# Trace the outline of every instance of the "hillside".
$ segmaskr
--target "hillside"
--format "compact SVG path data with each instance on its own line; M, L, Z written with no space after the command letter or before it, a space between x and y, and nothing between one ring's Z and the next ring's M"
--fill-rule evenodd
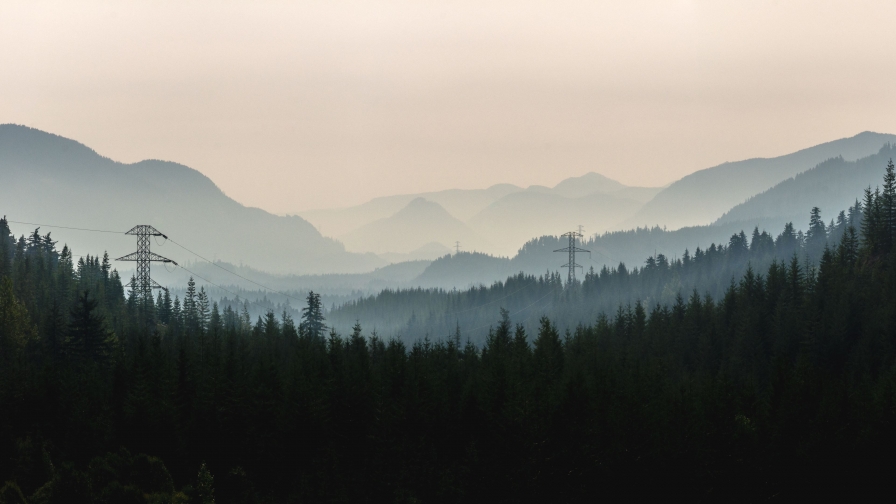
M822 211L822 217L829 222L840 211L854 204L857 198L861 199L862 191L866 188L879 186L887 163L896 153L896 148L891 144L887 144L876 154L851 162L839 157L828 160L807 171L788 179L734 207L719 218L716 224L762 219L781 225L790 221L798 222L804 218L801 214L803 209L818 206Z
M455 241L461 241L465 247L472 249L489 247L489 243L465 224L451 215L437 203L421 198L416 198L405 207L389 217L377 220L341 237L343 241L350 250L366 251L380 254L412 251L434 242L447 246L453 245Z
M632 217L625 222L625 227L661 225L670 228L708 224L714 221L720 215L754 195L770 188L776 184L811 168L828 159L841 157L848 162L874 154L886 143L896 142L896 135L864 132L855 136L825 143L783 156L772 158L759 158L727 163L695 172L675 182L659 193Z
M176 163L154 160L125 164L101 156L91 149L75 141L27 127L7 124L0 127L0 211L11 220L75 227L126 231L137 224L151 224L178 242L207 257L236 263L245 262L266 271L295 273L364 272L386 263L372 254L350 254L337 241L321 236L314 227L302 218L276 216L259 209L246 207L228 197L209 179L197 171ZM79 254L109 252L113 258L133 251L137 244L132 236L44 228L41 233L51 231L54 238L70 245ZM154 250L179 262L196 258L172 245L164 247L162 240L151 244ZM13 231L20 234L32 231L34 226L11 224Z
M446 219L443 214L434 215L437 219L420 228L437 243L448 245L459 239L466 250L477 250L500 255L513 254L521 245L534 236L550 234L582 224L591 232L600 232L616 228L620 221L632 216L642 205L660 192L661 188L626 186L593 171L582 176L565 179L553 187L534 185L524 188L509 184L498 184L485 189L455 189L426 193L399 195L377 198L358 206L340 209L313 210L300 213L326 235L339 237L352 250L382 254L388 248L389 259L401 257L404 253L413 258L432 259L431 254L420 255L415 249L425 243L417 239L409 240L405 237L406 230L395 225L387 229L373 222L388 219L415 200L422 199L439 205L453 219ZM459 238L469 233L459 232L455 220L465 224L479 235L472 240ZM381 246L377 240L391 242L388 247ZM441 236L459 236L446 242ZM405 243L415 248L396 248ZM369 237L374 241L364 242L363 236ZM379 229L376 234L368 230Z
M470 190L454 189L432 192L388 196L375 198L361 205L345 208L311 210L299 212L302 217L310 221L326 236L342 236L380 219L387 218L402 209L415 199L422 198L440 205L450 214L461 221L465 221L496 200L508 194L524 190L523 188L510 184L498 184L488 188Z

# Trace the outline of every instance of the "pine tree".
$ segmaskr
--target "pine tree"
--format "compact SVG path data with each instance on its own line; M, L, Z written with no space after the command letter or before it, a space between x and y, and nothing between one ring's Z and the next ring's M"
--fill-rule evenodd
M884 252L888 252L893 249L896 238L896 170L892 159L890 159L887 165L884 178L882 197L882 218L883 236L885 237Z
M318 338L323 338L326 330L325 319L322 312L322 306L319 294L309 291L307 298L307 306L302 309L301 327L306 335Z
M180 301L178 296L176 294L173 304L169 323L175 333L176 334L183 329L183 315Z
M883 245L881 237L881 200L878 188L873 193L869 187L865 189L863 208L863 216L861 226L861 232L863 248L872 255L877 255L881 250Z
M214 477L208 469L205 462L202 462L198 474L197 479L196 492L197 502L200 504L215 504L214 491Z
M825 224L822 219L819 207L812 207L810 214L810 221L806 241L807 251L812 259L816 259L820 257L825 245L827 241L827 232Z
M775 243L776 255L780 258L788 258L794 254L799 252L800 248L800 242L798 238L793 225L792 222L788 222L780 235L776 238Z
M169 291L164 288L160 294L161 297L158 303L158 312L160 321L165 324L170 324L171 320L173 306Z
M209 299L204 287L201 287L197 298L197 318L198 326L201 331L205 331L208 327L210 312L210 306Z
M13 252L15 245L15 241L10 230L6 217L4 216L0 221L0 279L11 274L11 267L13 256Z
M112 357L115 344L115 337L106 326L104 317L97 310L98 302L89 295L89 291L84 291L78 298L76 303L71 312L68 332L67 349L72 356L81 361L97 363L101 365L107 364Z
M30 322L30 318L23 303L16 298L13 292L12 283L9 278L0 278L0 362L5 359L10 359L24 351L27 344L34 336L34 330ZM0 365L0 371L4 371L4 366Z
M182 309L182 314L185 328L191 332L196 332L199 328L197 291L195 286L195 282L192 276L188 280L187 288L183 302Z
M298 332L295 325L294 321L285 307L281 316L282 332L284 337L288 340L295 340L298 336Z

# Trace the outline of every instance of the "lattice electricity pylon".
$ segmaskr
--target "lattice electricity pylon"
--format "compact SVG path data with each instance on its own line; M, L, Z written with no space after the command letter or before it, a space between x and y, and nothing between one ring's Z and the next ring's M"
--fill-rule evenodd
M149 225L138 225L124 234L136 235L138 239L138 250L115 260L122 261L137 261L137 271L132 283L129 283L145 304L151 303L153 288L166 289L150 278L150 262L156 262L171 263L177 266L176 262L150 251L150 236L160 236L166 239L168 237Z
M568 263L562 266L569 268L568 275L568 281L567 285L573 285L576 279L575 274L575 268L582 268L582 266L577 264L575 260L575 256L576 252L586 252L590 254L590 251L585 249L577 248L575 242L577 237L582 237L583 234L573 231L561 235L561 237L567 237L569 241L568 247L556 250L553 252L569 252Z

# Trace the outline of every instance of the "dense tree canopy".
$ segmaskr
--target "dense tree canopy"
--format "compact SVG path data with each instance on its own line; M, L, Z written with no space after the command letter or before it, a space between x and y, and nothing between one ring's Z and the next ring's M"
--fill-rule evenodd
M358 316L345 336L330 328L317 299L310 295L300 323L272 312L254 322L229 306L222 310L193 284L184 300L162 293L147 306L126 290L106 258L76 257L37 232L15 241L0 219L0 473L2 502L59 502L569 502L650 497L746 501L868 495L889 487L896 437L896 268L893 166L883 187L826 227L815 210L810 233L802 237L790 226L775 238L758 230L679 258L650 257L642 268L590 272L579 285L563 286L555 272L539 278L513 278L491 289L454 293L426 291L391 292L351 305ZM454 311L485 303L492 319L481 342L467 340L458 316L445 337L407 342L368 331L362 308L392 297L412 304L415 296ZM503 303L527 281L557 295L565 308L540 317L531 330Z

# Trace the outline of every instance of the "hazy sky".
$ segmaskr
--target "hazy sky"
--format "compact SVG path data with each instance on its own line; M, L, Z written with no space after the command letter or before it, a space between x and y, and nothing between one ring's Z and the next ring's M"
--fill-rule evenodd
M360 203L374 196L458 187L477 188L500 182L548 185L593 170L631 185L663 185L695 170L729 160L777 155L865 130L896 133L896 1L566 1L340 1L14 2L0 0L0 121L23 124L73 138L114 159L130 162L148 158L172 159L202 171L239 202L280 213Z

